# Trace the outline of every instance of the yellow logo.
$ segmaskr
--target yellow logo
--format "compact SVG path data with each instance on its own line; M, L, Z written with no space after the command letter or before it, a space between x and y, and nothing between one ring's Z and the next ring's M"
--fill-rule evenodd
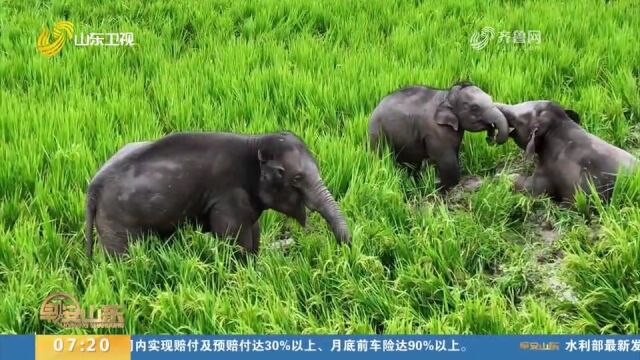
M73 24L68 21L58 21L53 28L53 42L51 42L51 34L48 27L44 26L37 38L36 47L39 52L47 57L51 57L57 54L61 51L67 40L71 39L73 35Z
M63 292L58 292L50 295L46 298L40 308L40 320L44 321L48 321L66 328L76 327L105 328L124 328L124 317L121 305L105 305L98 307L91 305L88 311L84 311L75 297Z
M557 342L550 342L546 343L542 342L541 343L537 342L532 342L522 341L524 342L520 342L520 349L524 350L541 351L555 351L559 350L560 346L561 345Z

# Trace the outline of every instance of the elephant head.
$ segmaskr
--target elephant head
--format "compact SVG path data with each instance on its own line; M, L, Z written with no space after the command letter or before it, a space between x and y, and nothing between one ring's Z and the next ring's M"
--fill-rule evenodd
M509 135L520 148L524 150L527 157L531 157L535 153L536 141L542 138L549 130L553 125L557 125L564 121L571 121L580 125L580 118L577 112L570 109L566 109L557 103L546 100L537 100L535 101L528 101L513 105L508 104L498 103L496 105L507 118L510 129Z
M272 209L294 218L302 226L306 226L306 208L319 212L329 225L338 241L342 243L350 243L350 233L346 222L336 202L324 183L322 179L315 159L301 139L288 132L284 132L277 134L264 136L259 143L257 151L257 157L260 167L259 192L258 196L266 208Z
M462 82L452 86L437 107L435 117L438 124L451 126L454 130L458 131L459 127L466 131L475 132L479 132L485 130L488 132L488 140L497 144L502 144L506 142L509 136L507 119L496 107L491 97L480 88L468 82ZM493 139L496 128L498 131L497 136Z

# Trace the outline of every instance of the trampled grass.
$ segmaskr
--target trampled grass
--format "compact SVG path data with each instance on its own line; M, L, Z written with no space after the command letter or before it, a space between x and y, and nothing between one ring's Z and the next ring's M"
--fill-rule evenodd
M39 305L50 292L62 289L78 297L82 304L126 304L126 333L574 333L640 333L640 181L637 175L621 180L611 205L595 206L596 212L560 208L543 199L534 199L512 192L509 175L522 167L521 153L512 142L496 148L485 144L484 134L466 133L461 157L465 176L482 176L481 186L443 200L434 190L435 170L427 169L423 181L413 182L389 161L366 151L367 117L383 95L405 84L424 84L446 87L459 78L474 81L501 103L550 98L577 110L588 130L638 155L640 146L640 46L640 14L636 0L607 1L399 1L383 0L318 2L305 0L217 1L180 2L127 0L96 5L81 1L1 1L0 9L0 333L80 333L94 330L64 330L38 320ZM299 134L317 156L325 180L344 211L354 235L353 249L339 248L321 218L313 214L306 229L272 211L263 215L263 252L244 267L233 263L228 246L194 229L184 229L168 246L152 240L132 246L130 259L113 263L106 261L99 245L93 269L86 262L82 228L84 192L90 178L104 161L126 142L153 139L172 131L228 131L255 133L286 129ZM133 32L137 47L76 47L67 43L61 54L47 59L34 49L41 25L51 26L61 18L72 21L76 32ZM541 44L528 46L498 42L500 31L541 31ZM468 42L472 32L492 26L497 35L483 50L474 50ZM295 239L295 245L284 252L267 246L286 235Z

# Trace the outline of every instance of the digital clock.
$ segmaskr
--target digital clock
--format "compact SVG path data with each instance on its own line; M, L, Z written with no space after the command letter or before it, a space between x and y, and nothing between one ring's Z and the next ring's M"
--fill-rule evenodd
M75 351L86 352L93 352L98 351L105 352L109 351L110 345L109 339L105 337L102 337L98 339L91 337L78 341L78 339L73 337L67 337L64 340L61 336L53 340L53 350L56 352L68 351L71 352ZM64 348L66 344L67 348ZM96 348L96 344L98 345Z
M130 336L126 335L36 335L36 360L58 360L63 358L67 360L130 360L131 348L131 343Z

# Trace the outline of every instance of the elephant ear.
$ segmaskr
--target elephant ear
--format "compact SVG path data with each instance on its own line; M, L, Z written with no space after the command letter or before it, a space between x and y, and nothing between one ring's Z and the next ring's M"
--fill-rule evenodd
M260 165L261 181L265 181L271 186L280 187L284 185L284 174L285 170L283 166L279 163L270 158L264 151L258 150L257 155Z
M435 122L440 125L446 125L451 127L454 131L458 131L459 127L459 120L457 116L453 113L451 104L445 99L438 107L435 114Z
M580 124L580 118L579 114L575 111L571 109L565 109L565 112L569 118L575 122L576 124Z

